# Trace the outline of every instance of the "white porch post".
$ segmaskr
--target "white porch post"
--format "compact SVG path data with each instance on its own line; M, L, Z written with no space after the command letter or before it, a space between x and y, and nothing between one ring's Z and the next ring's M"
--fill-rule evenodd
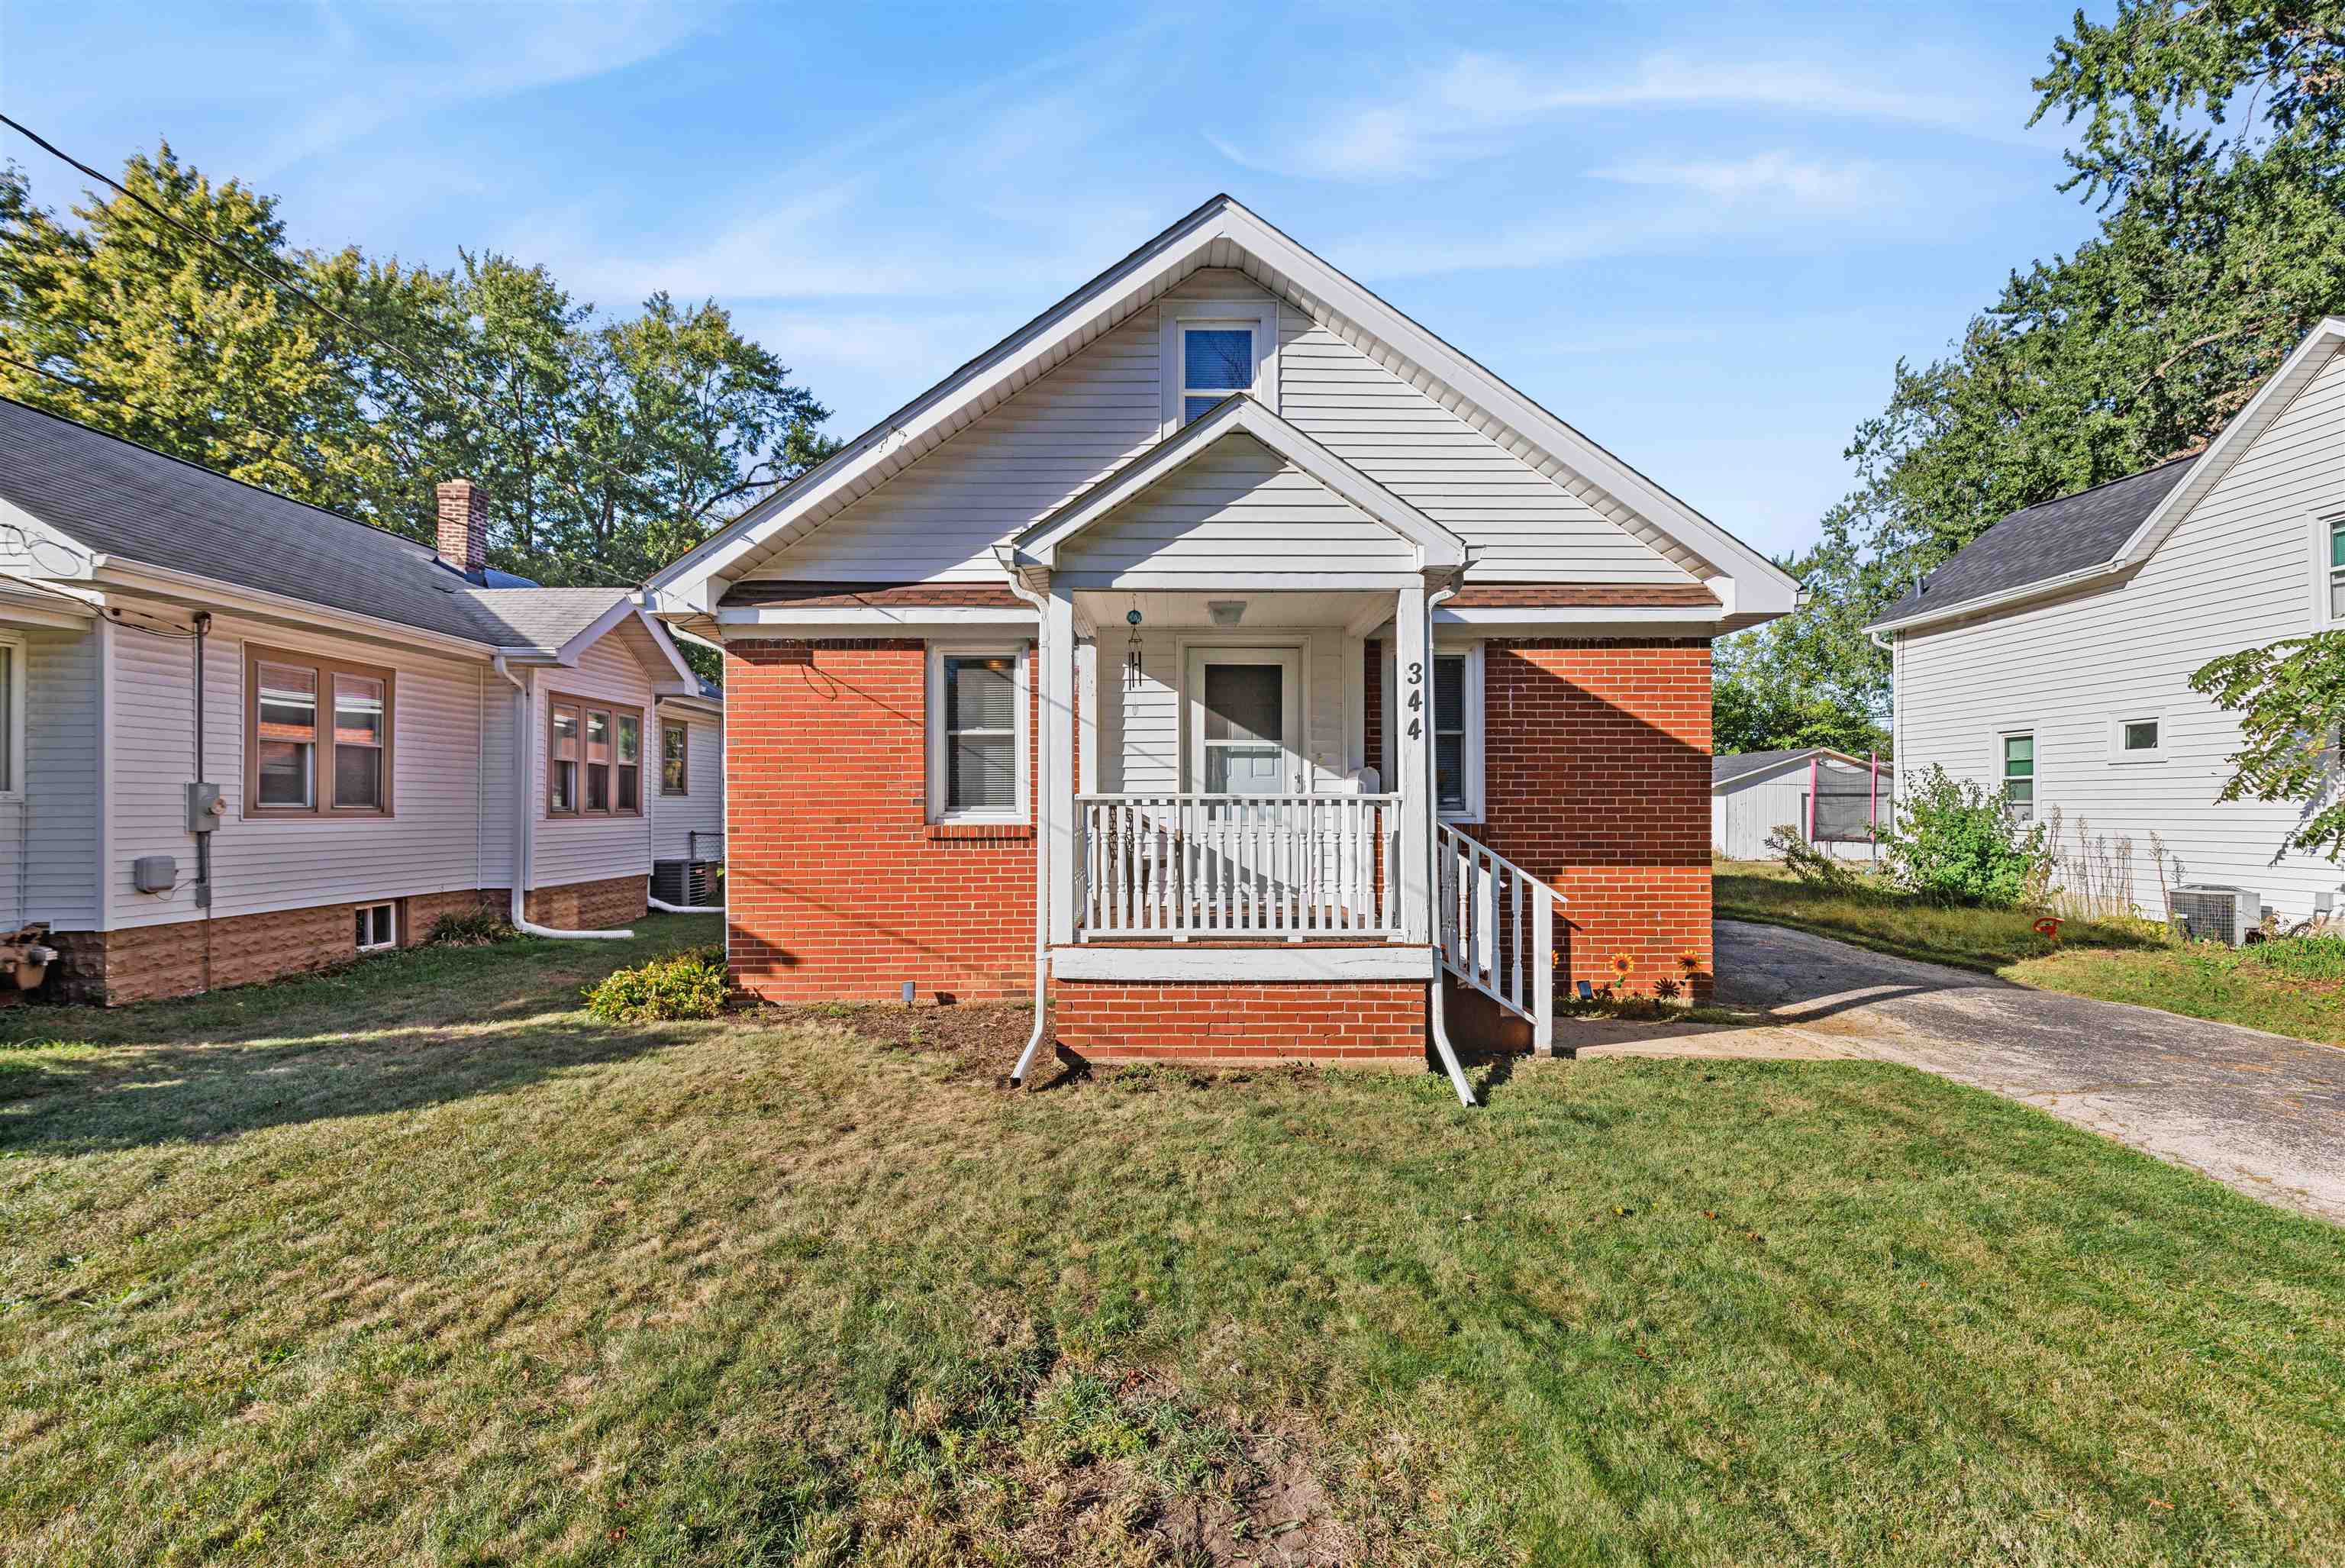
M1046 728L1042 748L1046 764L1037 811L1039 830L1049 835L1050 904L1047 930L1052 944L1067 944L1074 941L1080 817L1075 802L1076 757L1075 693L1077 668L1071 589L1060 581L1052 582L1042 618L1039 647L1041 718Z
M1421 583L1398 589L1395 626L1395 677L1385 725L1395 760L1395 779L1386 787L1399 797L1398 906L1405 939L1412 943L1431 941L1431 901L1428 884L1433 846L1430 777L1430 656L1426 590Z

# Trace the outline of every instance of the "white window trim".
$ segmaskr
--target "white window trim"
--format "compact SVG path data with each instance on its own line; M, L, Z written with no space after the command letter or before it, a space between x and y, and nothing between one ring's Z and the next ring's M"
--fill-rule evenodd
M398 948L400 939L398 905L395 901L380 901L376 902L357 906L353 914L369 914L377 910L388 910L391 913L389 939L385 942L358 944L356 951L362 953L392 951Z
M929 644L926 683L927 820L933 824L1024 824L1031 819L1031 738L1030 686L1033 657L1031 646L1011 642ZM945 734L944 667L947 657L1009 657L1013 663L1016 803L1010 810L949 810L949 748Z
M2332 528L2345 523L2345 512L2330 507L2314 510L2308 514L2308 559L2311 579L2311 624L2317 630L2345 626L2345 619L2331 614L2331 578L2345 574L2345 569L2332 569L2330 564L2330 538Z
M1274 301L1259 298L1242 300L1204 300L1172 301L1159 307L1162 437L1169 437L1183 425L1183 394L1185 372L1183 336L1185 328L1245 328L1253 333L1254 383L1251 394L1275 412L1280 407L1277 346L1278 307Z
M1991 742L1989 775L1995 798L2005 800L2005 743L2011 738L2026 736L2033 742L2037 740L2038 732L2033 726L2015 728L1995 731ZM2042 820L2044 805L2043 793L2043 756L2040 743L2032 748L2030 781L2033 787L2028 816L2024 820L2030 824Z
M11 650L8 700L9 732L5 738L10 772L0 790L0 803L22 803L26 798L25 775L28 768L25 748L27 731L25 710L28 682L29 648L26 640L17 634L0 634L0 646Z
M2167 761L2169 735L2166 713L2162 710L2134 710L2113 715L2108 721L2107 738L2108 761L2113 765L2137 765ZM2135 723L2153 723L2157 726L2157 746L2146 750L2127 750L2123 744L2126 726Z
M1436 644L1434 657L1461 657L1466 660L1461 697L1465 710L1463 759L1465 809L1441 811L1436 799L1438 820L1450 823L1482 823L1486 808L1484 758L1483 643L1477 641L1463 647Z

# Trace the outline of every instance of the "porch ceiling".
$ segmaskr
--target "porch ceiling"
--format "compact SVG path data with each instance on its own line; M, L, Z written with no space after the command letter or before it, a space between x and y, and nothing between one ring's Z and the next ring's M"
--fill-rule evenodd
M1199 591L1082 589L1073 594L1078 622L1087 622L1100 636L1113 638L1128 632L1127 613L1136 606L1142 615L1142 631L1148 633L1170 630L1242 634L1253 630L1345 627L1371 614L1388 619L1395 609L1396 595L1390 590ZM1245 606L1236 626L1214 623L1210 604L1238 602Z

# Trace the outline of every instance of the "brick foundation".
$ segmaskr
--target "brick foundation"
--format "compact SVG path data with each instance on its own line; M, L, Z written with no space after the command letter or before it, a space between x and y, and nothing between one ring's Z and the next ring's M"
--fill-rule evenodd
M815 642L735 642L726 647L726 882L732 974L744 990L776 1002L896 999L908 980L923 994L989 999L1030 998L1034 935L1034 848L1030 825L933 827L926 814L926 646L910 639L836 639ZM1024 645L1026 637L1001 637L1003 647Z
M1405 982L1069 982L1054 984L1054 1036L1062 1046L1099 1062L1162 1060L1228 1064L1301 1060L1418 1068L1426 1050L1426 986Z
M54 932L49 940L62 953L39 993L51 1001L116 1005L187 995L333 967L357 959L354 911L382 900L362 900L286 911L96 932ZM646 912L647 878L637 876L532 891L531 919L566 930L623 926ZM422 943L441 915L487 907L503 914L511 907L508 889L482 889L422 894L388 901L400 904L399 932L402 947Z

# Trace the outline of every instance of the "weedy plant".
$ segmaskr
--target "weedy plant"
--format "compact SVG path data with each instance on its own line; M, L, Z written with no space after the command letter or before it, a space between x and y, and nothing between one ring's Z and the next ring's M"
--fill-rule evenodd
M723 949L711 945L614 972L586 991L587 1012L609 1023L640 1023L715 1018L724 1013L730 993Z

